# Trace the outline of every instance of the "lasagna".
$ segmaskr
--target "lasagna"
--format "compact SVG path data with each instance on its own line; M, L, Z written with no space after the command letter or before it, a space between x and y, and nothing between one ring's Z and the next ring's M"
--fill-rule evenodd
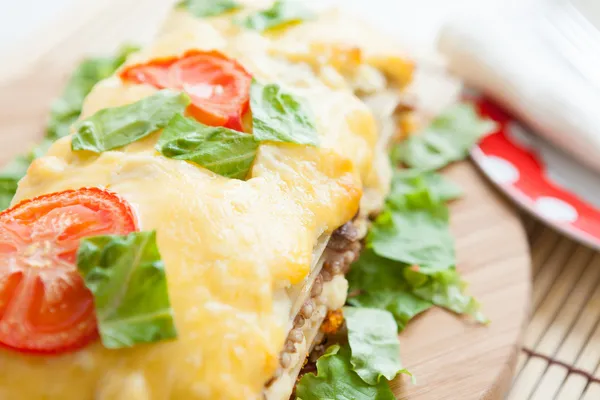
M403 89L412 79L413 65L386 39L352 18L336 12L307 16L283 10L280 22L267 13L282 5L246 3L212 11L185 0L173 10L153 44L130 56L115 74L97 84L85 100L79 123L30 166L9 209L0 214L0 248L7 248L3 267L11 271L1 283L0 292L11 301L0 303L0 399L142 399L288 399L309 353L322 338L322 322L345 304L348 286L344 275L361 250L369 219L380 210L390 185L388 142L409 132L413 112ZM111 255L118 249L155 240L154 258L160 256L168 298L152 316L163 321L132 335L130 326L109 337L109 322L116 325L116 314L100 313L101 295L127 297L118 291L102 290L109 277ZM100 235L125 235L107 245L105 240L85 240ZM129 315L117 322L141 325L139 315ZM86 259L93 266L83 278L76 273ZM150 253L139 251L125 263L136 263ZM197 130L207 133L198 140Z

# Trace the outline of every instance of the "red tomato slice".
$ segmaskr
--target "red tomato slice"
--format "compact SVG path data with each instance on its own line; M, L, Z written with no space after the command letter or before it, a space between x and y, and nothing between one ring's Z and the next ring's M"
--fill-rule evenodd
M24 201L0 213L0 345L23 352L42 353L60 353L82 347L98 336L92 293L85 286L75 264L80 238L105 234L126 234L136 230L136 224L130 206L115 194L96 188L84 188L49 194Z
M186 53L180 58L170 58L153 60L145 64L135 65L125 69L120 75L123 80L136 83L146 83L161 89L166 88L177 90L182 90L190 96L192 103L188 110L191 115L202 123L213 126L224 126L235 130L242 131L242 115L249 109L249 94L252 77L244 68L235 61L216 51L205 52L194 50Z

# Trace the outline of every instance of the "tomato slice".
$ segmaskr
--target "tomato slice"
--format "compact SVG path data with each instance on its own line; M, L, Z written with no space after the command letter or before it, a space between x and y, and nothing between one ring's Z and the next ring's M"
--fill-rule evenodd
M83 237L107 234L126 234L137 230L133 212L129 205L117 195L98 188L83 188L45 195L24 201L0 213L0 345L23 352L40 353L60 353L79 348L98 337L97 326L92 294L85 285L75 264L79 242Z
M235 130L242 131L242 115L249 109L249 94L252 77L244 68L235 61L216 51L203 52L195 49L186 53L181 57L177 57L153 60L145 64L135 65L123 70L120 76L125 81L137 83L146 83L161 89L166 88L184 91L191 97L192 103L188 111L192 116L202 123L213 126L224 126Z

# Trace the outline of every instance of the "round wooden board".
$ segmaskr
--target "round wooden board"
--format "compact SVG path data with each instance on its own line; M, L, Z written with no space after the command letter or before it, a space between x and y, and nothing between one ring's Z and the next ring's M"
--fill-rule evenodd
M427 312L411 323L401 336L403 362L417 378L416 386L406 379L393 382L393 388L399 399L420 400L461 400L500 399L509 387L522 329L528 317L530 290L530 262L526 236L517 215L484 180L469 162L450 167L445 173L464 188L465 196L452 205L452 224L457 243L459 269L470 286L469 290L481 301L484 313L493 321L488 327L474 325L449 313L436 309ZM100 54L112 50L125 40L139 42L148 39L172 1L145 0L143 9L138 0L104 0L93 16L81 14L81 6L46 35L55 35L51 48L35 49L34 54L24 51L8 58L19 64L17 76L0 76L0 164L4 164L15 155L28 150L42 135L51 100L59 94L68 75L83 54ZM70 19L78 24L69 24Z
M529 251L526 237L521 222L513 209L491 187L468 161L448 168L446 175L461 186L465 192L463 198L453 203L451 207L451 223L456 242L459 270L469 286L468 290L481 302L483 312L492 322L487 326L476 325L439 309L430 310L412 321L401 335L401 350L405 366L415 375L418 384L414 385L406 379L393 385L399 399L418 400L484 400L501 399L509 388L524 326L528 320L531 288Z

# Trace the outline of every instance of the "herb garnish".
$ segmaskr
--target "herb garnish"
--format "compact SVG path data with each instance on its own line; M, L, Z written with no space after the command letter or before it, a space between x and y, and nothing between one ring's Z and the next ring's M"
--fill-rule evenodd
M484 136L494 130L496 124L489 120L480 118L472 105L463 103L452 106L435 119L423 132L413 135L397 146L392 155L395 161L403 163L409 167L421 170L433 170L442 168L452 162L461 160L467 156L470 149Z
M140 343L149 343L178 337L169 300L165 270L156 242L156 232L134 232L128 235L112 235L91 237L82 239L77 255L77 265L87 287L93 294L100 336L104 347L113 349L133 346Z
M269 141L286 142L318 146L318 136L315 125L314 117L311 110L302 98L286 91L276 84L268 84L264 85L254 80L251 87L250 104L252 112L253 134L258 141Z
M78 122L75 126L76 132L72 140L72 150L85 150L98 153L118 148L139 140L160 129L165 127L174 116L183 113L191 101L186 94L173 92L169 90L161 90L152 95L133 103L118 107L102 109L90 117Z
M178 115L168 123L163 131L155 148L164 156L180 160L190 161L223 176L239 179L244 179L248 174L256 155L259 144L252 135L221 127L213 127L202 124L192 119Z
M317 361L317 375L311 373L304 375L297 385L296 392L298 400L368 400L396 400L386 380L382 380L374 385L367 384L354 370L351 361L351 352L348 346L332 345Z

